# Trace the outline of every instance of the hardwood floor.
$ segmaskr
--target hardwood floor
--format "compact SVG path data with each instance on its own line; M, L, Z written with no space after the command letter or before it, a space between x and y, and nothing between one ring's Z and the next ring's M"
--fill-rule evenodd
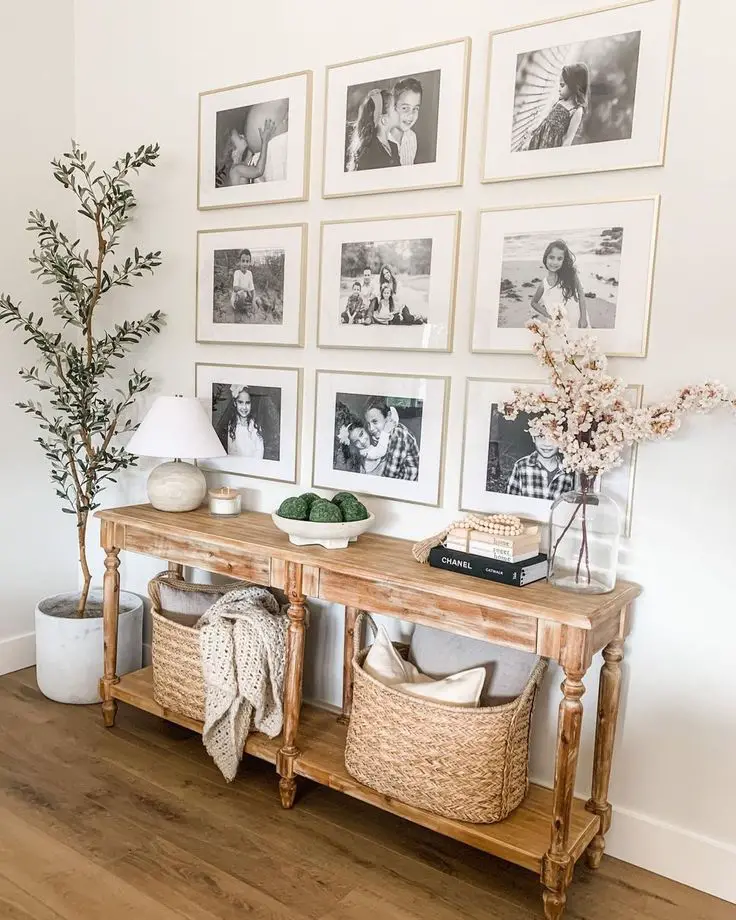
M48 702L37 690L32 669L0 678L0 920L244 920L486 920L529 920L542 916L540 887L534 875L335 792L302 781L296 809L284 813L279 804L277 779L270 765L248 757L237 780L228 786L205 754L200 737L122 704L114 730L104 730L98 707L68 707ZM594 874L579 866L577 883L570 888L566 918L574 920L736 920L736 907L605 856L601 869Z

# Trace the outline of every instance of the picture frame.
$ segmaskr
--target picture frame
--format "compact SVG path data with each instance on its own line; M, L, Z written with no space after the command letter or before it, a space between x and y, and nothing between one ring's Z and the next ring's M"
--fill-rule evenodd
M569 324L588 323L579 333L594 332L605 352L612 356L643 357L647 355L660 200L658 196L632 199L488 209L480 211L471 346L473 353L531 353L531 337L525 324L535 316L542 319L552 306L564 305Z
M339 490L438 507L442 486L449 378L395 374L318 370L316 374L316 398L313 457L313 487Z
M228 456L198 462L203 469L254 478L295 483L297 479L302 388L302 372L300 368L203 363L195 364L195 394L201 401Z
M504 420L497 411L500 404L512 398L514 385L536 386L541 382L517 379L469 377L466 381L466 391L459 509L467 512L516 514L526 518L546 522L556 493L574 488L574 475L561 471L550 480L554 498L535 497L505 492L515 463L535 450L534 444L525 429L528 418L523 412L513 421ZM634 483L638 450L635 444L625 452L623 464L605 475L597 488L616 501L624 515L623 535L629 538L631 531ZM643 388L640 384L626 387L626 396L637 407L642 405Z
M452 352L460 228L460 211L434 214L322 222L320 254L318 344L322 348L373 348Z
M323 184L323 198L461 185L463 180L466 115L471 41L469 37L397 51L328 66L326 73Z
M492 32L490 38L482 175L482 182L487 182L660 166L664 163L672 77L680 1L629 0L603 9L545 20Z
M311 136L312 70L294 73L199 93L198 146L198 208L202 210L308 200Z
M196 312L196 342L209 344L245 344L303 346L307 240L307 223L281 224L198 231L197 237Z

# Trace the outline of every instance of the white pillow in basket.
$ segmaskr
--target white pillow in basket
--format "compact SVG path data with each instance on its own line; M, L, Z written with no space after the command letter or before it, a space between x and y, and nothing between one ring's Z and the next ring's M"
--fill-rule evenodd
M412 664L401 657L394 647L384 627L379 626L375 640L363 662L363 670L372 677L385 685L410 695L449 705L471 708L478 706L486 675L485 668L479 667L457 673L436 681L422 673Z

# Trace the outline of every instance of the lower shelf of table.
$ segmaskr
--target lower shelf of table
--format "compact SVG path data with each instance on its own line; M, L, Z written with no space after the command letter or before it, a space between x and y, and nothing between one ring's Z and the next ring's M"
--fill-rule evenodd
M540 871L542 858L549 846L552 808L552 791L532 783L527 798L507 820L492 824L475 824L444 818L402 803L360 784L347 773L343 762L347 727L338 723L335 713L304 704L302 711L297 744L301 752L296 762L297 774L344 793L533 871ZM113 688L113 698L201 733L202 723L160 706L153 698L152 668L146 668L124 676ZM600 819L586 811L582 800L574 799L569 841L570 854L575 861L581 856L597 832ZM281 738L270 739L259 733L251 733L246 744L246 753L275 764Z

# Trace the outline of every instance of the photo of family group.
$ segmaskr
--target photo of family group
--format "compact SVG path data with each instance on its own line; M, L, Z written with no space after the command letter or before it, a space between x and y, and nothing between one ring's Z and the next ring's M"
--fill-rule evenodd
M419 474L423 405L423 400L386 396L338 393L336 397L334 420L335 441L334 445L333 468L337 470L401 480L417 481Z
M327 105L325 131L324 193L326 197L455 184L461 180L464 138L469 40L463 39L331 66L327 72Z
M622 140L631 138L634 115L641 32L635 31L521 53L517 57L515 89L511 136L511 150L517 152Z
M283 249L242 248L214 250L213 290L213 319L216 324L283 324L284 279L285 253Z
M345 151L344 168L346 172L432 163L436 161L438 116L441 70L409 74L348 86L346 92Z
M288 97L220 111L216 112L216 154L215 187L246 185L255 182L277 182L286 180L288 150L289 104Z
M492 33L483 181L501 181L531 177L662 165L674 49L676 22L672 3L626 3L605 9L511 28Z
M340 267L340 320L341 324L374 325L381 327L403 325L420 325L427 322L432 255L432 238L383 241L364 241L342 243Z
M614 329L616 322L616 312L624 232L622 227L568 229L561 232L539 231L509 235L504 238L497 324L499 328L523 328L531 318L549 319L551 313L562 307L571 326L575 328Z
M274 367L223 365L198 363L196 367L196 392L226 453L225 457L202 460L199 464L205 468L233 474L291 482L295 482L299 416L300 370Z
M216 382L212 386L212 422L219 439L229 456L260 460L280 460L281 421L281 388Z

